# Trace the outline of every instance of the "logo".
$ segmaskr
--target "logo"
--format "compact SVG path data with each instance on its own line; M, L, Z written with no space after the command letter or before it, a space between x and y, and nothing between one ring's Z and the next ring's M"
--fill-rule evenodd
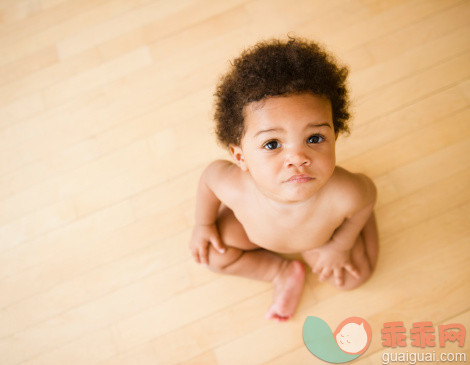
M351 317L344 320L333 333L327 323L320 318L312 316L308 316L305 321L303 328L303 339L306 346L310 352L318 358L324 361L337 364L344 363L354 360L368 349L371 339L371 329L367 321L359 317Z

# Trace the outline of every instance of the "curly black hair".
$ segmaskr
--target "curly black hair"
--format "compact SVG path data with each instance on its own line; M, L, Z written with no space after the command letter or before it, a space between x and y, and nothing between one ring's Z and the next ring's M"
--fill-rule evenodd
M349 72L347 67L339 65L337 61L316 43L299 38L289 37L288 41L274 40L260 42L245 51L231 63L231 67L227 73L221 77L215 93L215 110L216 132L218 140L223 146L227 147L231 144L240 145L241 140L244 133L244 107L250 103L273 96L286 95L284 96L310 92L316 95L323 96L329 99L332 107L334 130L337 135L342 132L350 132L347 123L350 116L348 109L349 104L346 80Z

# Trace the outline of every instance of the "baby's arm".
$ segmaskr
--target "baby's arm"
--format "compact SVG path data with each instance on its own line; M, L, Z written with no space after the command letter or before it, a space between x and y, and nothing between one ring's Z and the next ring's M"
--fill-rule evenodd
M320 274L320 280L324 280L329 277L333 272L337 285L341 286L344 281L343 268L350 272L354 277L359 278L359 273L350 261L350 251L356 241L358 236L372 213L375 204L377 192L374 184L368 177L358 174L353 184L344 190L348 195L347 200L350 206L350 212L346 217L342 224L338 227L329 241L324 245L317 249L319 256L313 272Z
M218 212L221 201L213 190L221 190L219 187L227 175L228 170L233 168L234 165L227 161L217 160L210 164L204 171L201 176L198 187L196 202L195 224L190 242L190 249L196 262L208 265L208 246L210 244L221 253L225 253L225 248L220 238L216 223Z

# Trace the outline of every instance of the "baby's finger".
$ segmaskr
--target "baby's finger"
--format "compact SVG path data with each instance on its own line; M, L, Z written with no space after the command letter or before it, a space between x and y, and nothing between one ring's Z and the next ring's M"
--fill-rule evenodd
M212 238L211 242L213 246L218 252L222 254L225 253L226 249L224 245L221 241L219 236L216 236Z
M355 268L355 266L350 263L348 263L344 265L344 267L354 278L359 279L360 277L359 271Z
M331 270L326 268L324 268L319 278L320 281L324 281L328 279L331 275Z
M208 265L208 245L206 244L201 246L199 251L200 263L205 264L203 265Z
M338 286L342 286L344 283L344 276L343 269L341 268L339 269L335 269L334 272L335 281Z
M199 254L197 250L198 249L191 251L192 256L197 263L200 263Z
M315 274L320 275L322 271L322 267L318 266L317 266L313 268L312 271Z

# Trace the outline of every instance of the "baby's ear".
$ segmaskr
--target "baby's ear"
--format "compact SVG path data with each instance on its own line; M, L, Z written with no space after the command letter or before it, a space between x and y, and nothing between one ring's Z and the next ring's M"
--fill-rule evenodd
M242 151L241 147L230 143L229 147L233 158L236 165L240 167L243 171L248 171L244 157L243 151Z

